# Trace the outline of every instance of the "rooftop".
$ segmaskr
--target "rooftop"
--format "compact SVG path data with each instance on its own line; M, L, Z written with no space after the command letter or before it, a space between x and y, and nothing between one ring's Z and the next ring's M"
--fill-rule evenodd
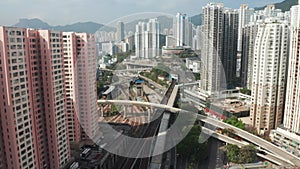
M241 100L235 99L222 99L224 100L220 100L213 103L211 104L219 108L228 112L237 113L245 111L249 111L250 109L250 108L246 103L246 102Z

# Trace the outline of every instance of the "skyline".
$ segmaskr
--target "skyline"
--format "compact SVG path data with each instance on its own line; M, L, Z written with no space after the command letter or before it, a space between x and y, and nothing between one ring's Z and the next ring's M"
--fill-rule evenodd
M187 1L171 0L162 1L154 0L147 0L142 2L137 0L122 1L122 0L99 1L95 0L68 0L64 1L52 0L43 0L45 1L31 0L26 1L18 0L11 0L9 1L1 1L0 4L3 8L0 12L0 21L1 25L11 26L17 23L19 19L26 18L30 19L37 18L42 20L52 25L64 25L73 23L90 21L102 24L106 24L119 18L128 15L144 12L158 12L175 15L178 12L185 13L189 16L193 16L201 13L203 6L212 1L206 0L185 0ZM213 1L223 3L225 7L235 8L239 8L239 5L244 3L249 4L250 7L260 7L269 4L280 2L283 0L271 0L259 1L243 0L237 3L233 0L224 0L222 1ZM78 13L79 11L83 11L82 13Z
M106 2L91 0L67 0L63 2L56 0L31 0L27 2L13 1L0 3L7 4L0 13L3 20L12 20L13 16L1 14L3 10L30 19L24 13L36 13L34 17L50 24L44 24L37 20L13 26L0 26L0 169L21 168L77 169L82 168L120 169L137 168L147 169L162 168L272 168L291 168L300 166L300 53L300 0L293 0L292 4L298 4L291 7L288 0L277 6L272 3L255 1L248 6L247 0L243 0L234 4L233 0L223 0L223 2L208 2L199 0L173 1L169 0L162 2L146 0L146 2L113 0ZM74 23L72 19L80 19L74 22L85 22L82 18L92 16L97 19L112 18L108 21L88 20L103 25L87 23L74 24L77 30L69 30L67 26L50 26ZM131 8L144 12L132 11L126 15L114 17ZM86 33L79 33L81 28L86 28ZM154 8L161 10L153 12L146 11ZM183 12L192 12L193 5L197 14ZM108 5L107 10L100 10L99 5L103 8ZM17 4L22 8L8 7ZM56 24L46 19L56 19ZM199 17L187 18L200 13ZM252 8L267 5L262 9ZM195 4L207 3L202 6Z

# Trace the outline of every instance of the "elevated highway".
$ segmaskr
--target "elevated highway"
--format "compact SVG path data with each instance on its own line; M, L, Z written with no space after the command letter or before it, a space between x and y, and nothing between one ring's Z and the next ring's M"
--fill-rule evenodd
M273 154L273 156L294 166L300 166L300 158L294 155L289 153L273 144L259 137L233 126L218 120L205 116L198 114L197 115L197 119L220 128L231 128L234 132L235 134L260 148L266 152ZM132 101L122 100L98 100L99 105L100 104L105 103L117 104L126 105L136 105L154 107L162 108L174 113L182 112L186 111L181 109L176 108L166 105L153 103L145 102Z
M123 72L136 72L148 70L152 70L152 68L139 68L129 69L131 68L127 69L121 69L117 70L119 69L115 70L105 68L101 68L100 70L114 72L118 73Z
M155 142L154 138L152 142L150 145L145 143L148 143L146 142L139 142L136 144L130 144L130 150L134 150L138 152L135 158L130 158L122 157L117 163L115 168L122 169L144 168L148 168L152 154L152 151L154 147ZM157 118L156 119L150 122L142 128L142 131L141 138L150 138L155 136L156 135L163 120L165 109L159 109L153 113L153 118ZM165 105L167 106L169 100L172 95L173 90L176 83L177 82L173 81L168 89L165 94L160 104L157 105ZM118 102L106 100L99 100L98 103L101 104L119 104ZM122 105L138 105L140 106L137 101L126 102L126 100L125 100ZM140 155L143 153L142 157L144 157L149 151L149 155L148 156L144 158L140 158ZM151 106L151 104L148 105Z

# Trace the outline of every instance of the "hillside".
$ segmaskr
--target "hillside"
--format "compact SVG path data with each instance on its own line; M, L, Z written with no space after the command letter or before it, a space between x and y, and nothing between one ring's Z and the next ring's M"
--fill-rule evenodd
M198 15L193 16L190 18L192 23L196 26L198 26L202 24L202 14L198 14Z
M23 18L24 19L20 19L19 22L11 26L15 27L24 28L29 28L44 29L49 29L52 27L49 24L39 19L35 18L31 19L27 19Z
M298 4L298 0L286 0L284 1L279 3L275 3L276 10L277 9L282 9L282 11L289 11L290 9L293 5L297 5ZM265 6L263 7L255 8L256 10L260 10L265 8Z
M53 26L39 19L35 18L31 19L20 19L19 22L11 26L18 27L26 28L43 29L57 30L64 31L85 32L90 33L94 33L102 27L102 31L114 31L117 29L115 28L107 27L103 27L103 24L99 24L94 22L79 22L77 23L60 26ZM291 7L291 6L296 5L298 4L298 0L286 0L284 1L279 3L275 3L276 8L278 9L282 9L282 11L289 11ZM167 28L172 28L173 24L173 19L165 16L159 16L157 18L160 24L162 29ZM148 22L148 18L143 20L136 20L129 23L125 24L125 31L135 31L135 27L138 22L141 21ZM201 25L202 18L202 14L199 14L194 16L190 17L191 22L196 26ZM266 6L262 7L255 8L255 10L260 10L266 8L264 7Z
M104 26L101 24L96 23L92 22L80 22L72 24L61 26L52 26L45 22L39 19L35 18L33 19L20 19L19 22L11 26L16 27L26 28L41 29L46 29L53 30L66 31L81 32L94 33L102 27Z

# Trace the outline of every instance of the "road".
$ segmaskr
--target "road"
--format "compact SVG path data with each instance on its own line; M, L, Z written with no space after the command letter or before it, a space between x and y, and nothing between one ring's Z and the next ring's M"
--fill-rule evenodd
M208 142L208 159L203 161L203 162L198 165L198 169L213 169L217 168L222 167L224 162L224 158L225 158L223 153L221 149L220 151L220 147L224 146L226 144L214 138L210 138Z
M289 153L277 146L259 137L249 133L248 132L235 127L217 120L211 118L207 118L205 119L201 119L205 122L207 122L211 124L217 125L217 127L226 128L230 128L234 130L236 135L237 135L246 140L256 145L261 148L274 154L278 156L277 157L291 164L296 166L300 166L300 159L297 157Z
M234 130L235 134L246 140L251 143L258 146L267 151L275 155L280 159L285 161L292 165L296 166L300 166L300 158L296 157L295 155L291 154L279 147L259 137L231 125L225 123L221 121L208 117L198 114L196 114L198 119L202 121L216 126L222 128L230 128ZM98 103L115 103L132 105L133 104L143 105L156 107L163 108L171 112L178 112L185 111L180 109L174 108L170 106L159 104L132 101L116 100L99 100Z
M215 169L215 168L223 166L224 159L224 155L220 149L220 147L224 146L226 144L214 138L210 138L208 144L208 155L207 159L198 162L198 169ZM185 158L181 156L178 156L177 159L177 164L176 169L187 169L188 165L188 160Z
M160 103L162 99L162 95L161 97L157 92L146 85L143 85L143 89L146 95L147 93L149 101L149 102L154 103Z

